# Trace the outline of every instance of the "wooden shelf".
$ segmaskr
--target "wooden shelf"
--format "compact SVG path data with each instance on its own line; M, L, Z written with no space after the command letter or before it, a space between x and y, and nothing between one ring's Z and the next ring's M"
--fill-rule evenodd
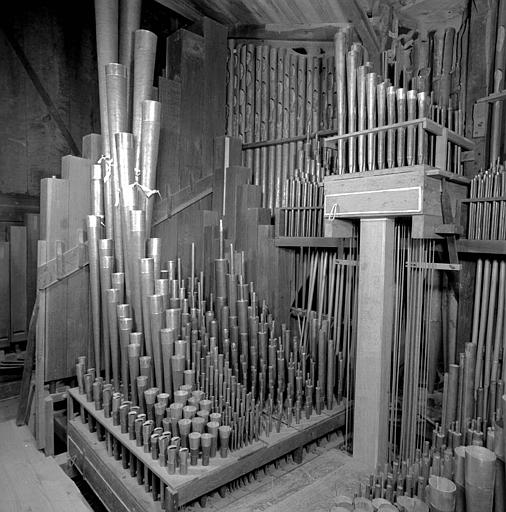
M506 241L500 240L481 240L463 239L459 239L457 242L457 249L459 253L481 254L482 253L487 254L491 254L506 255Z
M342 245L349 246L349 239L329 237L277 237L274 239L276 247L303 247L326 248L336 248Z

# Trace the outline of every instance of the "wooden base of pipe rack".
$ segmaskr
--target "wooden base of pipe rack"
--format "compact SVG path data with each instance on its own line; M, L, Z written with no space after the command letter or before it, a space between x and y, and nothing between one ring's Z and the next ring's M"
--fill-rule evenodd
M104 416L103 410L95 410L93 402L86 402L86 395L80 395L77 387L68 391L68 450L70 461L96 491L99 497L110 510L121 511L175 511L181 506L205 497L210 492L218 490L240 477L257 470L281 457L292 454L295 462L302 462L303 447L345 425L346 401L329 410L323 410L320 415L313 414L307 421L303 416L299 424L292 423L291 427L282 422L279 434L274 428L268 437L264 436L241 449L230 452L226 458L220 458L219 454L210 460L209 466L189 466L187 475L171 474L140 447L135 446L135 441L129 440L128 434L121 433L120 426L113 426L112 419ZM132 477L130 471L123 462L108 454L104 434L110 434L120 446L118 453L126 453L144 468L143 485L139 485L137 477ZM100 425L101 435L97 435L96 424ZM84 419L79 415L84 413Z

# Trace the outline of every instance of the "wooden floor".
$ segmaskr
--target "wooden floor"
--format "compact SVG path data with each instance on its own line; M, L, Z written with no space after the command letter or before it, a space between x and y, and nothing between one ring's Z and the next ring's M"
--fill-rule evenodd
M68 478L52 457L45 456L35 448L33 436L27 427L16 427L15 422L15 416L17 409L17 400L0 400L0 511L5 512L69 512L90 512L91 508L86 503L77 487L72 480Z
M352 458L337 448L339 441L335 433L329 440L305 450L303 464L296 464L290 459L281 461L277 468L272 464L265 473L260 471L257 479L228 492L223 499L216 492L210 496L204 509L198 504L188 506L185 511L230 512L255 512L259 511L282 512L330 511L339 495L352 496L358 481L365 479L365 472ZM35 448L33 437L27 427L16 428L14 420L18 400L0 400L0 511L67 512L91 511L72 479L68 478L52 457L47 458Z

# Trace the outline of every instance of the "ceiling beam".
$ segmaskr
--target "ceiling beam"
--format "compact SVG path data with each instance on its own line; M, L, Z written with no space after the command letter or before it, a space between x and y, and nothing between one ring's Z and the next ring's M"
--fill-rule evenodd
M338 0L339 3L344 14L352 24L363 44L369 54L369 59L373 64L376 71L379 71L380 59L380 50L381 50L379 41L366 14L363 9L356 0Z
M228 37L236 39L271 40L311 41L333 41L336 31L340 28L349 26L349 23L314 23L310 24L296 24L292 25L276 24L254 25L235 25L229 29Z
M191 0L156 0L157 2L181 16L193 22L200 21L204 15L195 5Z

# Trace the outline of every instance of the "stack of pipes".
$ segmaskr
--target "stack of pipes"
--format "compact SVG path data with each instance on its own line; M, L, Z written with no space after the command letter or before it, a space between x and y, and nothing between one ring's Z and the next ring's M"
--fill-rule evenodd
M506 240L506 175L504 165L497 162L490 169L481 171L471 179L469 208L468 239L485 240Z
M125 322L116 327L116 304L130 303L130 310L122 309L122 316L131 318L133 332L143 332L143 309L146 305L142 304L139 276L139 258L146 256L146 241L149 237L152 217L160 125L160 103L153 100L153 81L157 36L151 32L140 29L141 1L111 0L95 0L100 109L102 134L102 157L93 167L91 214L87 219L89 251L95 367L98 375L105 369L107 380L111 369L115 372L115 380L118 381L117 368L119 348L111 339L120 334L116 329L127 326ZM148 243L148 251L159 252L159 240L151 239Z
M318 333L326 329L329 347L332 344L336 358L332 361L332 365L337 364L337 399L339 403L344 395L348 403L353 397L356 344L357 297L358 283L358 249L354 237L351 248L340 255L335 249L325 249L301 248L295 259L295 294L291 311L297 322L301 343L316 360L320 342ZM348 417L345 418L346 440L349 427Z
M298 159L303 149L305 139L333 134L341 135L422 117L428 117L458 133L463 134L463 101L459 87L451 88L458 70L459 54L462 50L462 29L458 34L452 27L429 34L410 33L411 38L404 35L392 38L391 47L383 53L381 69L373 70L366 51L360 43L352 42L349 26L337 30L332 50L322 55L302 54L290 49L229 40L229 55L227 71L227 135L243 138L243 143L253 146L244 150L244 163L253 169L254 183L262 187L263 207L278 208L283 205L283 189L288 178L293 177L296 169L301 170ZM347 144L340 142L332 159L334 163L327 171L335 174L431 162L427 152L430 146L414 126L400 128L352 138ZM459 151L456 147L448 168L461 173Z
M345 506L346 510L383 510L388 511L407 510L421 512L432 510L455 512L498 512L504 510L504 473L500 472L503 462L502 436L498 438L498 431L489 430L486 437L465 438L445 436L439 431L434 430L432 442L426 441L422 449L418 449L413 458L393 461L377 468L366 481L359 483L353 499L339 496L338 503L348 503L351 507Z
M137 418L150 420L157 409L159 423L172 418L174 403L181 403L184 412L189 405L196 412L203 408L220 417L220 424L229 427L229 449L234 450L249 444L261 434L269 435L274 426L278 432L282 421L298 424L303 416L307 418L335 405L342 369L336 364L338 353L326 322L313 325L315 332L311 344L304 343L284 325L278 327L264 304L260 305L253 283L246 282L244 270L244 254L241 258L230 248L229 258L225 257L222 222L220 226L219 257L214 261L215 287L207 302L203 297L204 274L195 272L195 248L192 243L191 275L185 280L181 273L181 261L169 261L165 270L161 270L159 239L149 239L145 250L144 211L132 210L132 246L137 262L131 277L138 293L139 311L126 298L123 275L111 274L110 280L116 287L103 290L107 298L108 340L103 350L111 352L107 359L112 367L112 373L106 366L103 378L99 371L88 372L83 376L100 388L102 403L105 387L117 398L118 407L125 405L138 407ZM181 425L173 423L170 429L173 435L185 435ZM83 374L84 368L78 368L78 375Z
M433 316L435 272L433 267L435 250L433 240L415 240L411 238L409 229L400 223L396 228L395 282L393 344L391 368L389 434L389 459L393 459L398 455L403 458L413 458L416 450L423 446L426 432L426 421L428 406L428 394L432 386L430 372L431 367L436 368L437 362L431 353L431 338L435 335L431 330L431 323Z
M306 143L299 153L298 166L293 175L285 180L282 206L283 216L283 236L307 237L323 235L323 206L324 194L323 179L324 169L321 163L319 146L314 151L308 138Z

